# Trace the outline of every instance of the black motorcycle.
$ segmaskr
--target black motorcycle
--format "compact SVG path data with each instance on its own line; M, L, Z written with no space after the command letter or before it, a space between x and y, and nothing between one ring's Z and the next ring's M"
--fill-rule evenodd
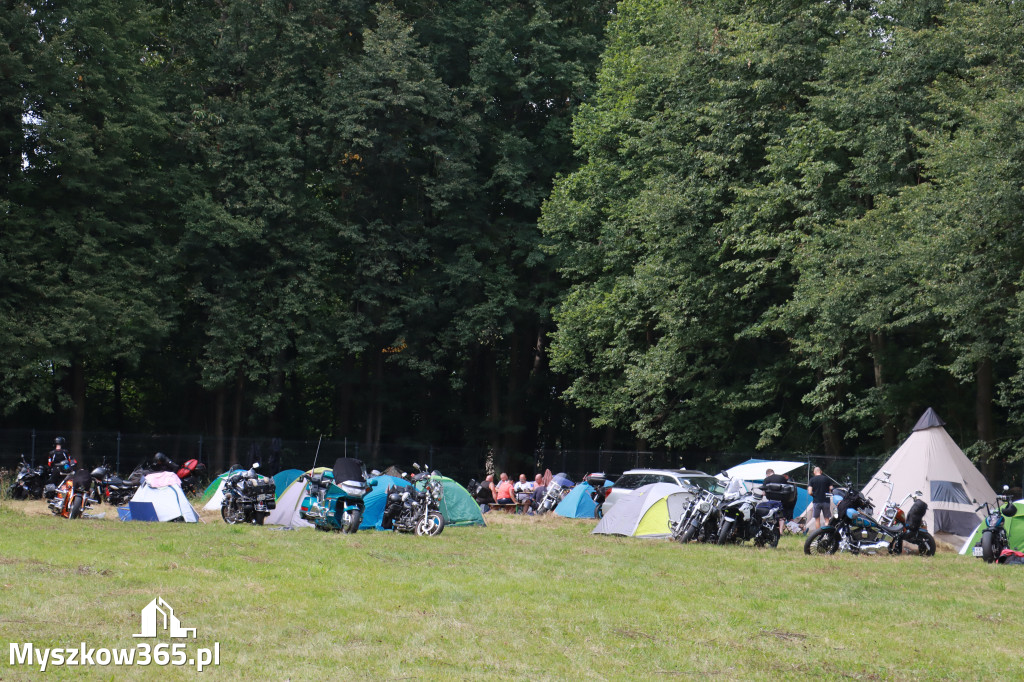
M271 510L276 508L275 495L275 485L272 479L259 475L256 471L260 464L254 463L248 471L237 473L227 478L223 486L223 498L221 508L222 518L227 524L252 523L261 526Z
M19 466L9 490L9 496L13 499L19 500L26 499L40 499L48 478L46 468L41 465L32 468L22 455Z
M728 542L740 542L750 540L758 547L777 547L780 537L778 518L782 508L781 502L762 499L763 495L757 492L750 492L727 499L721 507L717 544L722 545Z
M692 540L703 542L711 542L717 540L719 527L720 510L724 502L723 495L710 490L698 489L680 519L676 521L672 529L671 536L675 539L684 544Z
M591 498L595 503L594 518L601 519L603 516L603 505L607 495L605 485L608 477L602 472L588 473L584 478L584 482L590 485L591 489L588 493Z
M1005 519L1014 517L1017 512L1016 506L1010 499L1008 494L1009 486L1003 485L1003 494L997 495L995 508L986 501L974 511L985 510L985 525L979 542L972 550L973 556L982 558L988 563L992 563L998 560L1003 550L1009 548Z
M101 465L92 470L91 475L93 486L94 496L97 502L119 506L127 503L135 494L148 470L140 466L132 474L128 479L123 479L111 470L105 458Z
M917 491L908 497L914 498L914 503L905 515L905 523L885 525L872 517L873 510L871 501L847 481L845 488L835 488L832 493L837 509L829 524L819 528L807 536L804 548L806 554L834 554L838 552L848 552L852 554L875 553L884 550L891 554L903 554L905 542L915 546L920 556L933 556L936 550L936 544L932 535L927 531L924 516L928 506L921 497L922 493Z
M411 477L412 486L390 486L386 492L387 498L382 518L381 527L387 530L391 529L405 533L414 533L421 536L437 536L444 530L445 521L438 505L444 494L439 472L428 473L415 464L414 468L421 472Z

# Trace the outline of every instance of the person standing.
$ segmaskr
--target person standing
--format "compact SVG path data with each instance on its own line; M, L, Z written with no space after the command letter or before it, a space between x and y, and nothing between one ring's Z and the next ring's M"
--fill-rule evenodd
M811 518L816 524L816 529L825 525L817 520L820 513L826 522L831 516L831 505L829 495L832 489L831 479L824 475L820 467L814 467L814 474L809 481L808 486L808 492L812 498L812 514Z
M779 502L782 506L778 518L779 531L781 536L787 520L785 513L786 497L784 493L766 490L765 495L766 499ZM787 477L775 473L773 469L767 468L763 483L764 485L773 484L783 484L788 483Z

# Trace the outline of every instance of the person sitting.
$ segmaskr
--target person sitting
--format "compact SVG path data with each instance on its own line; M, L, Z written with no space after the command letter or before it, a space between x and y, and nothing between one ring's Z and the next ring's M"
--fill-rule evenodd
M547 492L547 488L542 475L538 474L535 477L532 494L530 515L533 513L532 509L538 509Z
M513 484L509 479L507 473L500 473L500 481L495 487L494 495L496 499L496 504L500 506L507 505L515 505L514 488Z
M533 484L527 480L525 474L520 474L519 479L514 485L514 490L517 503L522 506L523 513L529 513L532 496Z
M490 506L495 503L494 491L495 487L493 481L493 475L487 475L483 483L478 486L476 491L475 498L480 507L481 513L486 513L490 511Z

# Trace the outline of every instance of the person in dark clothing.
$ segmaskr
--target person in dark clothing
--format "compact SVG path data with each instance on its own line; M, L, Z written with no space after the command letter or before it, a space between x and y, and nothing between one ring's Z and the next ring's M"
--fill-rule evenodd
M814 474L809 481L808 492L812 498L812 520L816 523L818 528L825 524L818 521L819 513L826 522L831 516L831 506L829 495L832 489L831 479L824 475L820 467L814 467Z
M54 442L54 448L49 454L47 464L50 474L49 483L58 484L64 480L65 476L75 470L77 462L66 448L66 440L62 437L57 437Z
M769 500L776 501L782 504L782 511L779 516L779 530L780 534L783 532L786 522L792 516L786 516L786 506L789 496L782 492L766 490L765 494L765 498ZM763 482L764 485L773 484L783 484L788 483L788 478L783 475L776 474L773 469L768 468ZM792 512L792 507L790 507L790 515Z

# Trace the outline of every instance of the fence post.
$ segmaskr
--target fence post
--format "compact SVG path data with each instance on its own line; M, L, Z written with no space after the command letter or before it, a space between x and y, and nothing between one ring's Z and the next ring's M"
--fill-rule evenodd
M116 441L116 454L115 471L120 473L120 460L121 438L121 434L118 430Z
M35 431L34 427L31 431L31 466L35 466L34 462L35 458L36 429Z

